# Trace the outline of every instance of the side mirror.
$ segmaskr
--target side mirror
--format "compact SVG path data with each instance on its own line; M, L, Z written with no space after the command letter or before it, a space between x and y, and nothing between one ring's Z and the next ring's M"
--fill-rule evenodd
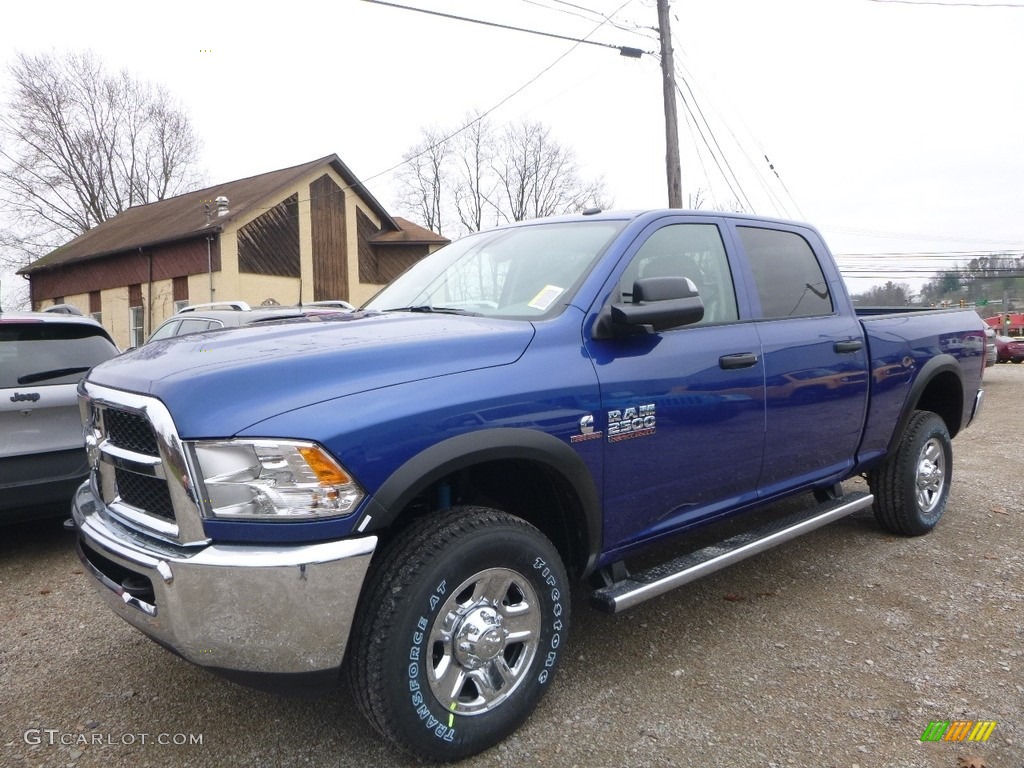
M650 334L699 322L704 317L704 306L694 283L686 277L646 277L635 281L633 288L633 303L614 303L600 315L594 329L594 338L606 338L644 333Z

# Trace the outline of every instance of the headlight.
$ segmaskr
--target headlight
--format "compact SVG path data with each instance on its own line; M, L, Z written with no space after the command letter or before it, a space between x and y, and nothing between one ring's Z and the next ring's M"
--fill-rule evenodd
M344 516L353 511L364 496L362 490L341 466L319 445L309 442L274 440L234 440L230 441L198 441L191 444L205 488L204 510L208 516L216 518L258 520L305 520Z

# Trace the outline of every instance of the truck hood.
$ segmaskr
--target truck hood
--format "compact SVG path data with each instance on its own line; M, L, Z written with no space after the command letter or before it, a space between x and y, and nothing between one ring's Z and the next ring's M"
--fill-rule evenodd
M324 315L192 335L147 344L94 368L88 379L97 384L155 396L169 408L181 437L228 437L260 421L303 406L379 388L478 369L510 364L521 356L534 336L534 327L528 322L436 314L391 313L367 315Z

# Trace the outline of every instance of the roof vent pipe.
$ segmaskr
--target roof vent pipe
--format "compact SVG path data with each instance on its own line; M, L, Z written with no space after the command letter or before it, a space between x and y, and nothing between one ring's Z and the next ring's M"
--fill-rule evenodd
M222 217L228 215L229 211L228 207L229 201L226 196L218 196L215 200L217 207L217 213L218 217Z

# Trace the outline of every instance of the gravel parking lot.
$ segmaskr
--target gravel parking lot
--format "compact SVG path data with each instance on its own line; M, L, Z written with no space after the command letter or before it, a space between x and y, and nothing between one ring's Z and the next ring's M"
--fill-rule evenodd
M505 743L467 764L502 766L809 766L954 768L961 765L1013 768L1024 766L1024 471L1019 442L1024 430L1024 366L999 365L985 372L986 408L979 422L954 441L954 484L946 516L932 535L908 540L881 532L870 513L856 515L613 618L590 609L582 588L575 596L571 648L553 689L526 726ZM54 521L0 529L0 766L373 766L413 764L377 739L344 691L318 701L288 700L236 686L181 661L124 624L99 602L73 553L73 536ZM987 743L919 742L930 720L995 720L998 724Z

